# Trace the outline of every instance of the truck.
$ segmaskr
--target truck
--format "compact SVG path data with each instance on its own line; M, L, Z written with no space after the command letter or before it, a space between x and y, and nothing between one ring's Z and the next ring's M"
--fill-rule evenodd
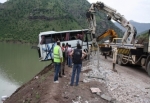
M113 66L115 65L114 63L117 63L121 65L127 65L129 64L141 66L146 70L149 76L150 76L150 30L148 31L149 37L149 41L144 43L145 44L137 44L135 43L135 39L137 32L135 27L131 24L130 23L124 16L119 13L114 9L108 6L102 2L98 1L100 2L92 3L86 14L87 19L89 24L89 29L93 37L93 39L95 39L96 23L96 18L95 16L96 10L101 11L105 13L106 13L108 21L112 19L117 22L126 29L121 42L120 44L116 45L115 46L113 49L114 50L113 57Z

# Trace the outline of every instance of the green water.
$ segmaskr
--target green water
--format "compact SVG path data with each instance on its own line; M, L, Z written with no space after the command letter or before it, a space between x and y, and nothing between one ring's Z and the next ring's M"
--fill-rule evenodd
M46 66L51 63L49 62L51 61L44 62L40 62L38 57L38 53L36 49L31 49L31 45L24 44L20 44L4 43L0 43L0 97L5 95L9 95L8 96L12 93L20 86L24 83L28 81L44 68Z

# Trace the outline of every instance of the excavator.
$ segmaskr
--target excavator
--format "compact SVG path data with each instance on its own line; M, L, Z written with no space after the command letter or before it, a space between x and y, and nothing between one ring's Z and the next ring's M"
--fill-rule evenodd
M100 41L108 36L111 36L109 38L109 42L112 42L113 40L113 38L118 38L118 36L114 30L112 29L108 29L108 30L97 37L97 41Z
M101 53L101 54L105 56L105 59L107 59L107 55L108 56L112 54L111 50L112 51L111 43L114 42L115 38L118 38L118 36L116 32L112 29L109 29L103 33L96 38L97 43L98 42L104 39L109 36L110 36L109 39L109 43L98 43Z

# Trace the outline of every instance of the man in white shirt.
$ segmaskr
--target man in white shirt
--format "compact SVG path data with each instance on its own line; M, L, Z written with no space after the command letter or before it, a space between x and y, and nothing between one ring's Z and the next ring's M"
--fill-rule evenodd
M68 67L72 67L72 58L70 54L72 51L71 45L70 44L67 50L68 54Z

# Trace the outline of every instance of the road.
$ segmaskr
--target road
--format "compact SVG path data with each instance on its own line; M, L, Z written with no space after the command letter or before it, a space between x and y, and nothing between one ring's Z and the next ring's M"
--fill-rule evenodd
M121 66L117 64L116 63L116 68L119 74L120 73L122 75L127 75L137 79L140 81L144 82L145 83L149 83L150 85L150 76L148 76L147 72L141 67L129 65L130 66ZM108 58L106 59L102 56L101 55L101 60L109 64L110 65L112 65L112 58Z
M112 69L112 59L110 58L105 59L103 56L100 56L100 66L104 69L100 69L107 72L107 80L106 78L108 85L108 89L111 94L111 96L121 102L126 103L150 103L150 78L147 73L142 67L132 66L121 66L117 64L116 63L116 68L117 72L113 72ZM111 70L111 72L108 71Z

